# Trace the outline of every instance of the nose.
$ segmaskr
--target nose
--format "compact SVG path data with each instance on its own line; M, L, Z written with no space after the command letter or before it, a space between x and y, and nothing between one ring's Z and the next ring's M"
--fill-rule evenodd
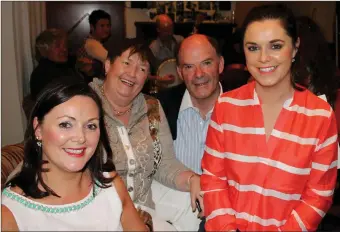
M81 144L85 143L86 141L86 137L84 132L84 128L79 128L75 133L74 138L73 136L73 141L78 143Z
M196 77L202 77L204 73L202 69L201 70L200 66L197 66L196 68L195 75L196 73Z
M260 56L260 62L265 63L269 61L269 59L270 55L268 53L266 49L261 49Z
M132 77L136 77L137 66L133 66L131 67L130 67L129 71L129 75Z

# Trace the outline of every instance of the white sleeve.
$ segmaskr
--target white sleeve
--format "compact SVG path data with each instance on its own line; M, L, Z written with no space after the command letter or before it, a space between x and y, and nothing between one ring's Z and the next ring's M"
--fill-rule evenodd
M88 55L93 58L98 60L104 63L107 58L108 54L108 52L103 46L100 42L94 39L87 39L85 45L85 49Z

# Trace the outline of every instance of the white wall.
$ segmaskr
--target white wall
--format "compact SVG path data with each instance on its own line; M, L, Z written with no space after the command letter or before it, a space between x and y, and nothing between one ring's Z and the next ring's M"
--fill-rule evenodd
M1 98L1 146L21 142L23 139L24 135L23 114L19 97L19 84L17 80L17 75L15 53L14 37L13 6L13 2L1 2L1 42L2 40L1 49Z

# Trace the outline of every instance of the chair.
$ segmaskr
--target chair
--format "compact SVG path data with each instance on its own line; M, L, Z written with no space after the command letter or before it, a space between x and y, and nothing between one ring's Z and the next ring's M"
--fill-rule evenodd
M9 175L17 166L23 159L24 157L24 145L23 143L19 143L17 144L4 146L1 150L1 189L3 189L6 181Z

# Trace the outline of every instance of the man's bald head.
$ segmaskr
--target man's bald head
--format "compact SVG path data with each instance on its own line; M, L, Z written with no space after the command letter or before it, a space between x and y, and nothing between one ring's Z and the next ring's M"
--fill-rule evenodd
M163 41L168 40L170 40L173 35L173 22L171 18L167 15L166 14L162 14L162 15L157 16L156 23L157 30L159 38Z
M201 34L194 34L184 39L180 45L177 55L177 64L179 64L180 59L180 55L191 50L190 48L197 47L211 46L215 51L217 56L221 56L221 53L220 48L218 43L214 38Z

